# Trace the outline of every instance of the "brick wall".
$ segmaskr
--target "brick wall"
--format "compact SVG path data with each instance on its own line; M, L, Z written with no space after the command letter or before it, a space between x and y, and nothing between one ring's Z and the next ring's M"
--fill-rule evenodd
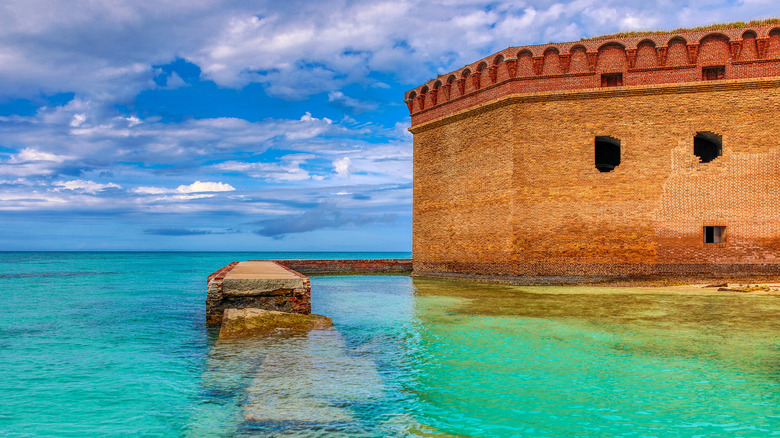
M515 191L512 154L515 136L522 134L514 130L515 111L511 105L474 115L465 120L447 124L414 136L414 192L413 251L416 271L426 270L421 264L444 266L454 263L479 264L483 273L503 273L512 269L515 236L511 214Z
M626 275L719 273L780 273L780 122L780 77L770 77L518 94L502 94L500 86L483 92L494 97L464 109L443 107L438 119L413 119L414 147L414 270L416 275L487 275L523 278L559 277L575 281L583 277ZM593 161L595 136L611 136L621 141L621 164L610 172L598 172ZM703 130L721 135L723 155L706 164L693 154L693 137ZM702 234L704 225L727 226L724 244L704 244Z
M324 274L349 274L353 273L362 274L381 274L408 273L412 271L412 261L408 259L326 259L308 260L298 259L296 260L287 259L283 260L276 260L275 262L293 272L309 275Z

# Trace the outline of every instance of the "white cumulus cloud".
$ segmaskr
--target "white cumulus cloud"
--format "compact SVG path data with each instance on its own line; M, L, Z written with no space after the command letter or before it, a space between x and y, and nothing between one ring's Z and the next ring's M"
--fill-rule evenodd
M197 181L189 185L181 185L177 187L176 192L181 193L193 193L234 191L236 190L232 185L220 182L205 182Z
M350 173L351 163L351 159L348 157L343 157L333 162L334 169L339 177L348 177Z
M187 200L213 197L213 195L203 193L222 192L227 192L236 190L232 185L221 182L196 181L188 185L181 185L174 189L156 186L141 186L131 189L131 192L142 195L154 195L177 194L174 198Z

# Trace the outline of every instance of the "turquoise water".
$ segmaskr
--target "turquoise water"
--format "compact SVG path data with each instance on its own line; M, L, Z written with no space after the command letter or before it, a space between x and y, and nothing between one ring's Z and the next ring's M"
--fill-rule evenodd
M403 257L409 254L111 253L0 253L0 285L6 305L0 321L0 436L215 436L359 436L696 437L780 437L780 299L775 295L708 293L642 289L509 287L414 279L402 276L313 276L313 312L332 316L336 329L218 342L215 331L204 329L205 275L234 260L291 257Z

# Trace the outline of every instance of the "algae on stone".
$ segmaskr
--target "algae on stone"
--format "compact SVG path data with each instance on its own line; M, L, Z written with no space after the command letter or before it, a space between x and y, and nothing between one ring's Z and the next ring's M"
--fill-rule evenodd
M255 308L247 308L239 309L225 308L219 338L233 338L249 336L272 332L278 329L283 329L295 331L306 331L316 329L321 329L333 326L332 320L325 316L313 314L308 315L267 310Z

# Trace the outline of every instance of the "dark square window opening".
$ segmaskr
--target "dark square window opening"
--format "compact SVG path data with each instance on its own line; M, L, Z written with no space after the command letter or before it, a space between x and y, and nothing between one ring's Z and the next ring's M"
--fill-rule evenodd
M623 73L612 73L610 74L602 74L601 79L601 87L614 87L623 85Z
M713 66L709 67L702 67L702 80L719 80L725 78L725 66Z
M718 244L724 242L725 234L725 226L704 226L704 244Z

